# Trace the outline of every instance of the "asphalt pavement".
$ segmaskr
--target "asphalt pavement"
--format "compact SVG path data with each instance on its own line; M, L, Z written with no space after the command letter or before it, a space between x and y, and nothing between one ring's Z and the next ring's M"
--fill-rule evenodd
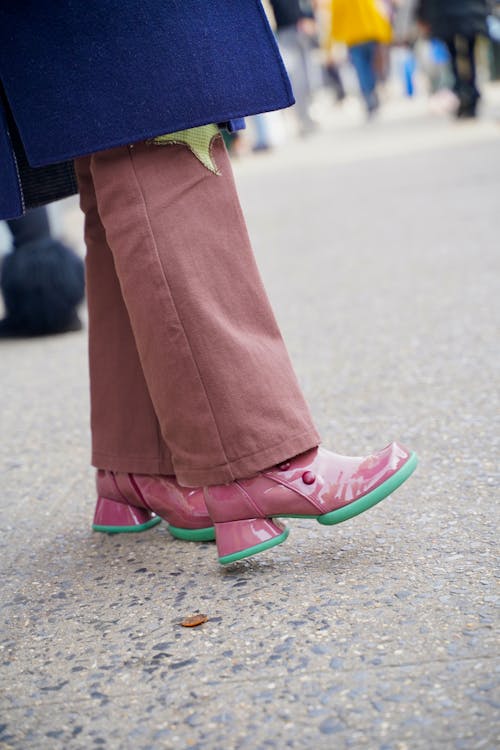
M359 518L329 529L307 520L290 520L291 534L285 544L224 569L218 565L213 544L175 541L162 525L142 534L107 536L91 532L94 497L93 472L89 467L88 388L85 333L0 343L1 431L1 673L0 746L3 750L234 749L492 750L500 746L496 568L499 406L500 91L490 86L479 122L458 122L430 110L426 100L388 102L378 121L366 125L356 103L331 113L317 133L304 140L290 139L271 153L245 156L235 162L235 171L256 254L296 369L326 446L340 453L361 455L397 439L417 450L421 463L415 475L391 497ZM63 207L67 231L79 238L82 223L74 200ZM207 623L187 629L179 623L194 613L207 614Z

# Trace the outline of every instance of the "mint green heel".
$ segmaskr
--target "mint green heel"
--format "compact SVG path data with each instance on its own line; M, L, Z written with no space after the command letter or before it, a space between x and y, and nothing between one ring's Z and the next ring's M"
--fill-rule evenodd
M206 541L211 541L215 540L215 530L213 526L199 529L190 529L175 527L171 525L168 525L168 531L174 538L187 541L195 541L199 542Z

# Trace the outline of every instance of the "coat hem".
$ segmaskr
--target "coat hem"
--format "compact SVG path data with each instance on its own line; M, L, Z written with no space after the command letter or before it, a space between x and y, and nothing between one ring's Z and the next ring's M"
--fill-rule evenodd
M186 121L181 121L169 126L156 127L151 130L144 131L125 138L114 139L99 146L86 149L82 151L72 151L55 154L50 154L39 159L32 158L25 145L27 156L30 166L35 167L41 167L82 157L98 152L142 142L155 137L168 134L209 124L226 122L231 120L235 120L262 113L288 108L294 104L295 100L293 96L289 96L284 100L268 107L254 109L250 111L218 114L213 115L209 118L202 118L198 120L193 120L186 124Z

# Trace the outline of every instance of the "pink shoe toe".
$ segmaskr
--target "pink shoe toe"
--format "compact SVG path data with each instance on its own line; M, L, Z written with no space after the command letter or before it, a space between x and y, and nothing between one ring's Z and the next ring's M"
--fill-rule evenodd
M209 486L204 489L206 505L214 523L219 559L223 565L254 554L285 541L288 531L274 521L278 517L314 518L324 525L332 525L349 519L367 510L397 489L413 472L417 464L417 456L398 443L391 443L383 449L366 457L346 457L318 447L286 461L249 479L239 480L227 485Z

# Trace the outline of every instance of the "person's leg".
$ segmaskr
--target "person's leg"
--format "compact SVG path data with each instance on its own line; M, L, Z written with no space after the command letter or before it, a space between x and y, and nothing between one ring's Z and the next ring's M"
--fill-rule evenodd
M308 55L310 51L307 47L309 41L294 26L280 30L277 34L278 41L285 65L290 78L295 99L295 109L304 133L314 128L314 122L310 116L309 109L311 94L308 66Z
M212 538L214 530L206 524L214 522L220 563L226 564L262 551L284 541L288 533L275 516L301 516L329 525L345 521L373 506L397 488L415 469L417 457L396 443L365 458L349 458L314 447L319 440L294 375L255 266L223 145L218 137L211 151L223 173L213 174L182 145L160 148L144 143L100 153L78 162L83 206L87 214L87 244L103 247L102 227L121 285L112 292L110 282L117 280L108 263L108 283L99 289L100 256L94 252L92 311L94 344L107 330L96 331L98 309L105 317L123 294L149 395L178 479L186 485L205 484L204 488L187 491L163 477L99 472L98 481L99 496L94 528L109 531L109 518L125 507L119 530L130 521L129 531L151 526L153 510L175 525L174 535L191 540ZM121 390L121 407L138 416L137 384L132 381L130 392ZM131 444L120 443L115 455L124 460ZM106 377L96 369L96 381L106 382ZM122 373L115 368L118 383Z
M217 176L204 167L184 145L156 146L142 143L95 154L88 161L97 199L97 206L83 206L88 216L98 212L103 224L133 332L128 350L137 347L140 359L125 376L128 385L122 381L116 388L131 391L129 414L115 419L122 424L129 418L131 430L139 419L145 438L134 448L120 439L120 429L106 431L107 439L117 443L101 447L94 455L94 464L105 455L109 467L133 471L127 461L139 461L142 472L172 471L162 447L151 454L154 445L168 445L172 458L172 469L181 483L190 486L223 482L252 475L263 468L315 446L320 442L295 376L256 267L222 139L217 136L212 150L221 171ZM108 360L105 314L113 307L117 293L106 299L106 283L100 281L99 258L95 267L98 304L109 309L90 313L101 330L91 356L98 362ZM127 344L114 340L114 357L127 366ZM94 373L93 393L98 392L107 378L105 365ZM93 429L99 431L99 420L113 420L113 408L105 406L106 415L93 413ZM143 371L152 406L145 393L137 398L138 370ZM154 435L152 410L156 416L163 436ZM81 180L86 162L77 160ZM96 223L88 219L87 237ZM95 302L95 296L88 300L90 308Z
M76 159L76 169L79 183L81 207L85 215L86 275L89 324L89 358L91 402L92 464L98 468L134 473L173 475L174 471L169 452L162 438L159 425L143 374L128 315L123 299L112 255L98 211L90 167L90 158Z
M449 53L450 61L454 82L454 90L458 96L459 84L459 72L457 58L458 60L458 54L456 42L454 37L450 37L445 40L445 43Z
M374 66L376 44L371 42L351 46L349 49L350 58L357 75L361 92L368 112L371 112L378 107L378 100L376 94L376 80Z
M379 106L379 101L376 88L377 88L377 51L383 50L382 45L379 45L375 42L370 42L365 45L366 65L366 82L367 92L365 97L366 99L368 112L371 113L375 111ZM384 71L382 75L386 77L381 80L385 80L388 74ZM388 68L388 62L386 67Z
M464 50L467 63L467 77L468 81L478 94L476 80L475 46L476 42L474 37L464 37Z
M332 60L327 62L324 68L326 84L334 89L336 99L339 103L346 98L346 94L343 82L337 64Z
M272 147L269 140L268 128L265 114L257 114L251 118L253 124L255 129L255 142L253 146L253 151L261 151L268 150Z
M467 100L466 107L468 116L475 116L478 101L480 97L480 93L477 84L475 52L476 41L474 37L463 37L462 41L463 49L463 77L464 83L467 93Z
M134 532L146 530L164 518L172 535L185 540L198 541L213 539L214 533L201 490L185 491L175 480L170 454L164 441L148 391L114 265L113 257L106 240L105 231L99 216L90 168L90 158L77 160L81 206L85 213L86 262L89 316L89 354L91 397L92 462L99 469L96 476L97 500L93 524L93 530L111 533Z
M458 97L459 101L459 105L456 112L457 117L473 117L476 115L477 103L480 96L476 83L475 46L475 39L458 35L445 41L450 55L451 64L454 80L454 91Z

